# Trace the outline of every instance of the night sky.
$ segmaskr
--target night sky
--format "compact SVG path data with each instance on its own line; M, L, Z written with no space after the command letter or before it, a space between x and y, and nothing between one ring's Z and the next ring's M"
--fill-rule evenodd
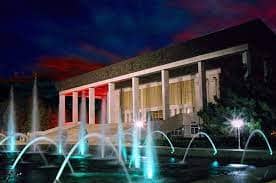
M136 1L128 0L102 0L98 1L86 0L8 0L0 2L0 81L15 77L31 76L33 72L37 72L52 79L59 80L104 66L109 64L172 44L212 32L256 18L260 18L272 29L276 32L276 4L275 0L198 0L155 0Z

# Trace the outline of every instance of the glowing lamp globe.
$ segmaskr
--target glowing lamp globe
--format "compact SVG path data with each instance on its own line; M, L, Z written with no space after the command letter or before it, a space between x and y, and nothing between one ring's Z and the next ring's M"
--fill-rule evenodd
M244 121L241 119L235 119L231 120L231 125L235 128L240 128L244 126Z

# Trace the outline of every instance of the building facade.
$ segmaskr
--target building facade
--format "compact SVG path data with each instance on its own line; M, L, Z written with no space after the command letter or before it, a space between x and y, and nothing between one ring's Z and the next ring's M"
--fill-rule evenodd
M255 20L182 43L168 47L123 61L85 74L68 79L58 83L60 104L59 107L62 122L71 124L79 122L79 102L81 97L88 101L88 124L94 124L100 121L108 123L117 123L121 114L123 123L131 123L134 121L146 121L147 114L150 114L152 120L159 121L165 121L177 115L184 114L188 119L183 121L183 131L185 125L189 127L189 133L196 133L195 127L200 120L196 116L197 112L206 106L210 102L215 102L217 98L222 97L221 92L221 86L235 75L236 69L240 68L244 70L243 76L239 82L250 77L262 75L264 80L267 73L262 69L259 68L260 64L265 69L263 56L272 51L267 41L275 41L275 34L267 28L260 20ZM70 121L66 117L66 103L69 99L72 104L70 110L72 110ZM257 38L261 32L265 36L261 39ZM101 108L97 109L96 103L100 104ZM258 67L255 66L258 61Z

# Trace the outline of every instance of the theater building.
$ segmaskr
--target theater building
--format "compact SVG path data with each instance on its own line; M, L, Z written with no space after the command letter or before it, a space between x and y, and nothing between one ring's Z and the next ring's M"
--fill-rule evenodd
M196 132L200 120L197 116L197 112L208 105L211 102L216 102L216 98L224 97L221 89L224 84L229 84L237 82L242 82L250 77L259 80L266 80L269 76L269 68L272 61L271 50L271 45L275 44L275 35L261 20L254 20L237 26L228 28L197 38L170 46L132 58L77 76L67 79L58 83L61 120L66 124L79 123L80 100L84 97L87 102L88 118L87 123L92 125L101 121L109 124L118 122L120 112L121 110L123 123L133 123L133 121L146 121L146 114L149 113L153 121L162 121L168 125L175 116L181 115L182 125L180 129L182 135L189 135Z

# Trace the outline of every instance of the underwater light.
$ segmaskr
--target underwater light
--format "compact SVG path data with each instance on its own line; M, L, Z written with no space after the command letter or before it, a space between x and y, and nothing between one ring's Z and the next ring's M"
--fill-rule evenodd
M216 159L216 161L213 161L211 165L213 168L218 168L219 167L219 163Z

